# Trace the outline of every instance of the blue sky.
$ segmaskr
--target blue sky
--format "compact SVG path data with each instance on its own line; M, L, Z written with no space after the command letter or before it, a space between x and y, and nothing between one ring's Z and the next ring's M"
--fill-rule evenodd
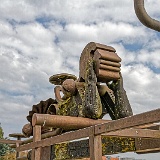
M87 43L92 41L112 46L116 49L117 53L122 59L122 74L124 78L124 86L130 101L133 110L135 114L159 108L160 100L160 89L157 89L160 85L160 34L145 27L139 22L135 14L132 0L94 0L90 1L80 0L17 0L0 0L0 79L0 99L1 103L0 110L0 120L6 136L10 133L16 132L20 132L23 125L27 122L26 117L33 104L38 104L41 100L45 100L50 97L54 98L53 90L54 86L49 83L49 77L54 74L61 73L66 73L75 74L78 78L79 72L79 58L83 49ZM160 2L153 0L146 0L145 6L148 13L153 18L158 19ZM152 160L150 158L159 154L145 155L146 160Z

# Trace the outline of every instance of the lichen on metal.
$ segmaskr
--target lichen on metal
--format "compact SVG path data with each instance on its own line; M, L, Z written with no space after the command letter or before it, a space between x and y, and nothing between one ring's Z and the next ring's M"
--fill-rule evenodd
M105 114L109 114L112 120L114 120L122 118L133 115L131 106L130 106L128 98L123 86L123 80L120 67L121 58L117 55L116 51L113 47L93 42L91 42L86 45L80 57L79 70L79 79L74 75L66 73L57 74L50 77L49 81L56 86L54 86L55 99L51 98L45 101L41 101L38 105L33 105L32 109L27 117L28 121L30 122L29 126L24 126L23 131L27 136L33 135L32 128L32 117L34 113L47 114L59 115L64 116L81 117L93 119L102 119ZM106 140L102 138L104 142L102 146L104 152L110 153L112 148L111 143L115 143L118 145L116 147L122 152L133 150L134 146L129 139L119 139L111 138ZM56 159L70 159L73 157L68 154L68 143L63 143L54 145L55 151L54 151ZM52 128L46 127L44 121L42 128L42 133L50 132L56 129L56 127ZM72 129L66 126L62 132L57 132L58 135ZM126 143L130 144L127 147L122 143ZM76 151L77 156L79 151ZM78 157L81 157L80 153ZM111 148L106 148L110 146Z
M87 139L88 140L83 140L79 141L62 143L60 144L56 144L52 146L52 153L51 151L52 158L56 159L56 160L61 158L62 160L65 156L66 159L75 159L80 158L89 157L89 140ZM107 155L119 153L128 152L132 152L136 150L135 145L135 139L133 138L115 137L110 137L102 136L102 155Z
M57 160L61 160L68 159L71 157L67 154L68 147L67 149L67 143L62 143L60 144L56 144L55 147L55 158L53 159Z
M106 153L109 154L113 154L126 152L135 151L135 139L133 138L116 137L110 137L102 136L102 151L104 156Z

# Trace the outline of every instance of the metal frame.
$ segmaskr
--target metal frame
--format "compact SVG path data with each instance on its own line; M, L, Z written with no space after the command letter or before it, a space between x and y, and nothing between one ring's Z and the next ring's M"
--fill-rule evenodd
M35 122L33 140L33 142L27 144L21 145L19 142L20 146L15 148L17 152L18 152L26 150L33 149L32 156L32 160L37 159L35 160L40 160L41 156L40 157L41 149L41 148L46 146L50 146L54 144L75 140L77 139L89 137L90 154L90 158L93 160L100 160L102 156L102 146L101 135L109 136L130 137L139 138L137 142L137 146L140 141L142 137L143 138L160 139L160 130L156 130L146 129L142 127L145 125L151 124L153 123L160 122L160 109L156 109L156 110L151 111L132 116L125 118L100 124L77 130L68 132L61 135L55 136L50 138L42 139L41 141L41 125L35 125L39 123L39 121ZM158 147L146 150L145 147L139 148L137 147L137 151L138 153L151 152L151 151L158 152L160 151L160 147L158 145ZM69 119L70 118L66 119L66 124L69 123ZM48 115L43 115L46 116Z

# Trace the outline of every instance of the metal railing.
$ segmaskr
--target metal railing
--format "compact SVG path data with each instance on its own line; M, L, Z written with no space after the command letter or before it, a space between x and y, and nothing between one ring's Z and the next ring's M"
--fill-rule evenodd
M41 160L41 148L59 143L75 140L77 139L89 137L89 143L90 159L95 160L100 160L102 157L102 144L101 135L110 136L130 137L139 138L145 138L156 139L154 138L160 139L160 131L158 130L145 129L141 126L147 125L153 123L160 122L160 109L156 109L158 110L155 110L136 115L117 120L95 125L85 128L74 131L64 133L64 134L44 139L41 139L41 125L39 125L44 117L45 117L46 119L47 115L40 115L36 114L34 117L33 136L33 142L29 143L30 144L21 145L18 147L16 147L17 152L28 150L32 149L32 160ZM155 148L151 148L146 150L146 152L150 152L152 151L159 152L160 150L160 146L159 146ZM145 148L139 148L138 150L138 145L136 151L140 153L141 151L145 153ZM70 123L70 118L66 119L64 123L74 125ZM57 118L58 121L61 122L61 115L60 118ZM41 119L36 117L41 116ZM144 146L140 144L140 147ZM47 126L47 121L45 123ZM51 122L48 123L51 125Z

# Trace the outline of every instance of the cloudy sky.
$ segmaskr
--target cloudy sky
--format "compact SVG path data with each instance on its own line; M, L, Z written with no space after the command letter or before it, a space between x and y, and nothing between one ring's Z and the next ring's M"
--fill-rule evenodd
M37 104L41 100L45 100L50 97L54 98L53 90L54 86L47 81L51 75L64 72L79 75L79 58L83 49L87 43L92 41L112 46L116 49L117 53L122 59L122 74L124 78L124 86L130 101L134 114L135 114L159 108L160 100L159 96L160 92L160 34L145 27L139 22L135 14L133 6L133 0L93 0L91 1L81 0L0 0L0 89L0 122L7 137L9 133L20 132L23 125L27 122L26 117L33 104ZM160 10L159 12L160 1L154 0L145 0L146 10L150 16L156 19L160 18ZM158 154L143 156L148 160L150 157L157 156Z

